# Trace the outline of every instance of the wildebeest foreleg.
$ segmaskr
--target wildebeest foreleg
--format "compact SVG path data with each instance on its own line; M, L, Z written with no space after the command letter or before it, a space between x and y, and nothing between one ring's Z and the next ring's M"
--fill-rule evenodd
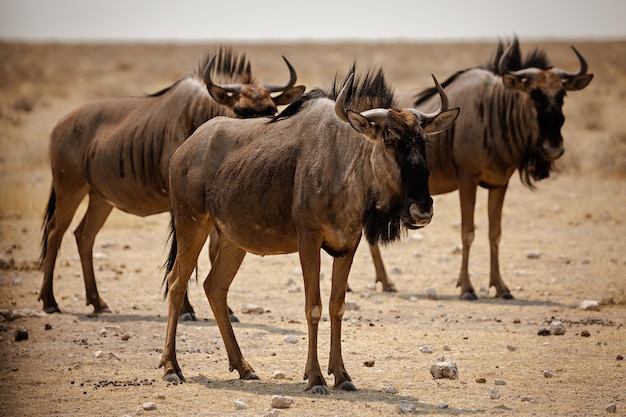
M335 258L333 263L332 280L332 285L329 306L329 310L331 330L330 356L329 360L328 373L334 375L335 379L335 388L350 391L355 391L357 390L345 368L342 356L341 334L342 320L345 309L345 297L347 286L348 276L356 249L356 246L347 256L340 258Z
M170 382L181 382L185 381L176 357L176 339L177 325L189 279L196 265L197 260L211 228L214 224L208 219L197 220L192 215L176 217L176 229L177 251L175 262L167 278L169 288L168 315L165 345L159 367L164 367L164 374L163 379ZM184 213L184 210L179 210Z
M110 312L108 305L100 298L97 288L93 264L93 248L96 236L106 221L113 208L108 202L98 195L94 193L90 193L88 207L84 216L74 233L75 235L82 267L86 294L86 305L93 305L94 313Z
M499 245L501 237L501 225L502 211L505 195L508 185L508 183L503 186L489 190L488 202L489 232L491 265L490 272L490 286L496 287L496 297L500 297L506 299L514 299L501 276L499 266Z
M61 312L54 297L53 288L54 269L59 249L61 245L64 234L69 226L77 209L87 192L86 186L82 185L74 187L64 184L58 185L52 189L48 205L48 212L45 219L44 228L42 259L44 274L41 289L37 300L43 300L43 311L50 313Z
M228 355L230 371L237 370L241 379L247 380L254 379L259 379L254 370L244 358L237 342L229 316L227 301L228 290L247 252L238 247L220 233L219 240L219 249L208 276L204 282L204 290L219 328Z
M397 292L395 285L389 278L386 272L380 251L379 245L373 245L369 244L369 247L376 273L376 278L375 282L381 282L383 287L383 291L388 292Z
M303 274L305 293L305 311L308 327L308 352L304 375L304 379L309 381L305 392L317 394L328 394L330 391L322 374L318 358L317 346L318 330L318 325L321 318L322 308L319 280L320 268L320 251L321 243L314 236L310 236L308 240L306 236L300 236L299 245L299 255Z
M461 210L462 236L462 265L457 283L457 287L461 286L461 298L467 300L473 300L477 299L474 289L470 281L468 268L470 247L474 239L475 226L474 225L474 215L476 196L477 184L472 179L459 181L459 193Z

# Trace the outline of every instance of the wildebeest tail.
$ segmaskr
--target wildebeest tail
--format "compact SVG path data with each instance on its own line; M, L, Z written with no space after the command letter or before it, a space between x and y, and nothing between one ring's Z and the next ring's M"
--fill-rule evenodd
M55 212L56 204L56 194L52 186L49 198L44 214L42 228L41 252L40 253L40 265L43 265L47 252L47 245L49 224Z
M177 241L176 237L174 221L174 216L171 212L169 234L168 239L171 243L168 257L163 267L165 269L165 273L162 285L165 285L164 298L168 297L167 296L169 287L168 285L167 278L168 274L172 271L177 254Z

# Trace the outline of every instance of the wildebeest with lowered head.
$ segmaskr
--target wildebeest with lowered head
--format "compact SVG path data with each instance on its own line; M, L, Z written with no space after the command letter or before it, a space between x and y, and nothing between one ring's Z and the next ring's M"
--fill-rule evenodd
M82 200L89 194L88 208L75 233L84 277L87 303L93 305L95 313L108 311L108 306L99 296L94 276L92 252L95 238L114 207L135 215L144 216L169 211L168 174L169 160L176 149L204 122L216 116L243 118L275 115L278 105L288 104L303 93L304 86L295 86L296 72L284 56L290 75L290 81L284 86L254 83L250 64L245 55L238 56L229 48L220 48L216 54L207 54L195 71L163 90L149 96L104 99L79 107L60 120L52 132L49 150L52 173L52 188L44 217L41 258L44 274L39 300L43 300L43 310L49 313L60 311L53 293L53 274L58 251L64 234ZM271 93L281 93L272 98Z
M433 211L429 189L425 145L429 135L448 128L456 119L459 109L448 110L445 94L441 88L442 108L431 114L395 106L392 92L380 69L354 79L354 68L339 92L336 78L330 90L314 89L293 103L271 121L251 119L234 122L227 118L214 118L199 128L173 155L170 167L174 261L167 277L170 289L166 341L161 361L167 381L184 380L176 355L175 343L178 319L188 281L203 245L214 226L219 235L217 255L203 286L226 347L231 370L237 370L241 379L258 379L253 368L243 357L230 322L227 304L228 289L248 251L261 256L299 252L305 287L305 313L308 325L308 355L304 373L309 393L328 393L328 387L320 369L317 353L318 324L322 313L319 282L321 248L334 257L329 307L331 336L328 372L334 375L336 389L356 390L344 366L341 349L341 328L348 274L363 230L370 243L396 241L404 227L415 228L429 224Z
M585 89L594 75L587 73L588 66L583 56L572 47L581 64L578 72L571 73L551 66L545 51L533 50L523 61L518 39L514 39L506 48L503 42L499 42L496 52L485 65L457 72L442 83L453 105L462 107L463 111L453 128L441 133L437 139L429 142L426 149L430 168L430 190L433 195L459 190L461 210L463 258L457 285L461 287L461 297L470 300L476 299L475 291L470 281L468 267L470 246L474 238L474 212L477 186L489 189L488 206L490 253L491 260L490 283L496 290L496 297L513 298L500 273L498 252L501 233L501 220L504 197L511 177L517 169L522 182L533 189L534 182L549 177L555 162L564 152L561 128L565 120L562 108L567 91ZM397 92L400 106L427 106L436 99L433 88L419 92L415 90ZM383 289L392 291L396 288L386 275L378 246L370 246L377 273L377 281L383 282Z

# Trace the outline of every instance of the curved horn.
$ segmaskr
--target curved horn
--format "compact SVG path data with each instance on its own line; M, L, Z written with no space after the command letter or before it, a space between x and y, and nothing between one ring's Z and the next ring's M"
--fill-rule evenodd
M282 57L288 67L290 74L290 79L288 83L284 86L280 86L268 84L262 84L265 88L269 90L270 93L284 91L294 86L297 80L297 75L295 70L285 56Z
M416 109L409 109L415 114L422 120L432 119L441 113L449 109L449 101L448 97L438 81L432 73L431 75L434 81L436 87L439 93L441 100L440 108L436 111L432 113L424 113Z
M585 59L579 51L572 45L571 47L577 56L579 60L580 64L580 68L578 73L571 73L561 69L557 68L551 69L556 73L562 78L573 78L587 73L588 67L587 63Z
M518 79L525 78L531 78L539 72L539 68L528 68L522 69L515 71L509 71L508 67L511 56L512 51L516 44L515 42L508 47L502 55L499 61L498 66L498 72L500 76L507 74L515 75Z
M213 86L219 87L224 90L231 93L240 93L242 86L241 84L233 84L219 85L212 82L211 76L211 72L216 59L216 53L211 58L208 63L205 67L203 74L203 79L208 89Z
M360 114L364 117L370 122L372 122L380 124L386 121L388 113L388 109L376 108L365 111Z
M345 122L349 122L346 112L345 103L348 92L352 89L352 86L354 78L354 72L351 72L344 83L344 85L338 95L336 99L335 108L335 113L339 119Z

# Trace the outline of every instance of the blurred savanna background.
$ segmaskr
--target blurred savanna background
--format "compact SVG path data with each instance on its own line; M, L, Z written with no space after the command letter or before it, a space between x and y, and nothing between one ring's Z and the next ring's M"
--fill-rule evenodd
M286 1L208 5L203 2L56 2L56 7L38 0L3 0L0 7L0 365L0 415L146 415L140 404L151 400L159 405L154 415L266 415L272 394L294 395L297 403L283 415L388 415L398 413L401 401L417 404L414 413L433 415L605 415L615 404L618 415L624 415L626 378L622 359L626 352L626 121L626 31L620 21L626 13L621 2L604 0L585 11L567 1L529 1L524 7L488 0L428 5L418 2L338 4L326 0L299 6ZM499 40L510 41L517 35L524 55L537 48L544 50L554 66L573 72L580 66L571 44L583 54L595 78L585 90L569 92L565 99L564 154L557 164L558 171L530 192L514 174L505 203L501 252L502 274L517 300L496 300L490 291L485 190L479 190L475 217L477 226L470 267L480 299L472 303L459 300L455 286L459 268L460 220L457 192L435 197L435 216L430 226L383 250L386 266L399 290L396 294L383 293L373 283L373 268L366 248L360 247L351 274L349 299L359 307L344 316L344 360L360 392L335 392L324 398L304 395L301 376L306 356L306 327L303 298L297 255L264 258L248 256L233 284L229 301L244 322L234 328L243 350L263 380L244 383L228 372L228 360L201 285L191 284L190 297L201 321L179 325L179 359L189 383L178 387L165 384L157 367L164 338L167 309L160 286L166 247L168 214L139 218L115 210L100 233L95 246L97 286L114 313L89 318L74 235L68 230L57 263L54 291L64 314L40 315L37 297L43 274L38 268L41 220L50 189L51 176L47 151L50 132L61 117L84 103L106 97L140 96L161 90L195 69L204 55L226 45L249 57L256 82L282 84L289 78L282 55L289 59L306 90L327 84L355 63L362 69L381 67L395 90L432 86L432 73L441 81L461 69L481 65L493 54ZM441 353L459 364L459 380L432 380L428 368ZM559 337L539 338L536 331L555 320L566 323L567 333ZM320 324L320 362L324 368L328 346L328 321ZM330 286L330 258L325 256L321 284L325 304ZM264 305L264 315L241 315L241 305ZM600 310L582 311L577 305L586 298L599 301ZM121 359L106 362L93 356L95 351L115 352ZM27 328L30 339L16 343L13 331ZM234 399L246 399L249 409L235 411ZM299 335L298 345L283 343L284 334ZM269 378L277 368L287 371L284 381ZM208 260L200 259L200 282L209 269ZM434 346L435 356L419 353L422 345ZM436 289L438 300L426 299L425 290ZM78 225L84 206L71 225ZM101 380L115 383L103 389ZM495 378L507 381L494 387ZM543 377L549 367L553 378Z

